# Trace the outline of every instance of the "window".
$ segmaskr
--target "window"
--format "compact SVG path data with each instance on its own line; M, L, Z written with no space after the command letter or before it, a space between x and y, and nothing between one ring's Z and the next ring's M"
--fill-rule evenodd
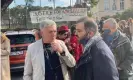
M109 4L109 0L104 0L104 10L109 10L110 9Z
M10 39L10 43L13 44L22 44L33 43L35 41L35 37L33 35L29 34L24 34L20 35L8 35L6 36Z
M124 0L120 0L120 10L124 10Z
M133 0L131 0L131 5L133 8Z
M113 0L112 10L116 10L116 0Z
M116 10L116 5L115 2L112 6L112 10Z

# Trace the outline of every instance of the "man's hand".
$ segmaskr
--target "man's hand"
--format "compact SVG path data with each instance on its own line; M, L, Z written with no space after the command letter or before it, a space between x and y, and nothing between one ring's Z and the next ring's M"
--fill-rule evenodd
M68 39L64 39L66 40L63 42L68 43L70 42L70 38L66 38Z
M58 41L54 41L56 42L52 42L51 45L54 51L56 51L60 53L64 52L63 51L63 48L61 46Z

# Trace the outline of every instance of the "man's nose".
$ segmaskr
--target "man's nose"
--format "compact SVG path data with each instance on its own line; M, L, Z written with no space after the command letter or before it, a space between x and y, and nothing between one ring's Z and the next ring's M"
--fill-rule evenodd
M57 33L56 32L52 32L52 34L54 37Z

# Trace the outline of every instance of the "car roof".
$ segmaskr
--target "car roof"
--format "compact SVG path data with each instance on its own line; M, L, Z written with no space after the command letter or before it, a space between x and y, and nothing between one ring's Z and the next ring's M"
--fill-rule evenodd
M23 30L19 31L6 31L5 34L8 35L17 35L26 34L30 34L34 35L34 32L31 30Z

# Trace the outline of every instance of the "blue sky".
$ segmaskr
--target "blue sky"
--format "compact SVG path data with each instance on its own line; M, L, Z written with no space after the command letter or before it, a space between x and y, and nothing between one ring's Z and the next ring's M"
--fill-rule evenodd
M56 4L56 6L63 6L61 7L65 6L69 6L70 4L70 0L55 0ZM16 7L14 6L21 5L25 5L25 0L12 0L14 1L10 4L9 8ZM41 0L41 5L44 6L53 6L53 3L48 1L49 0ZM34 0L33 6L40 6L40 0ZM71 0L73 5L74 5L76 0Z

